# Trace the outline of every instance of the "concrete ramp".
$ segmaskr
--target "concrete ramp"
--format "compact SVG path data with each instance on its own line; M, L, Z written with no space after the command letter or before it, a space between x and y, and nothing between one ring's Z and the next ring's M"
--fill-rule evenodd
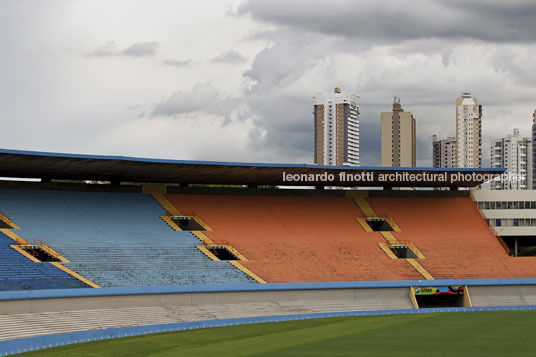
M536 286L532 285L506 285L502 286L471 286L467 289L469 290L473 307L486 306L511 306L536 305Z

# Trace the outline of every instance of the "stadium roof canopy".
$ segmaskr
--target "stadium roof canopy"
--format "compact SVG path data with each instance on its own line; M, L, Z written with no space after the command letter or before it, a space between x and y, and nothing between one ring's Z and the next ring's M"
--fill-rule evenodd
M0 177L77 180L87 180L121 182L158 183L258 185L316 186L411 187L473 187L503 173L505 169L463 169L367 167L341 166L337 167L302 164L283 164L193 161L110 156L71 154L10 150L0 149Z

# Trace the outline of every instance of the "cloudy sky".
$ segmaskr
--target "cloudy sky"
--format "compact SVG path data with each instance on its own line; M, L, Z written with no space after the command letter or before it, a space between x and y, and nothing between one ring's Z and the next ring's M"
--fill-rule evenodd
M387 0L265 0L191 1L165 0L1 0L0 5L0 119L2 126L1 148L77 153L122 155L165 158L238 161L312 163L312 97L317 92L330 92L336 85L361 97L361 164L380 165L379 120L381 111L390 111L394 94L400 96L405 110L413 112L417 119L418 165L431 166L431 135L451 136L455 134L455 99L463 90L471 91L483 106L484 164L489 165L489 139L506 135L516 128L528 137L536 102L536 3L532 0L421 0L409 1Z

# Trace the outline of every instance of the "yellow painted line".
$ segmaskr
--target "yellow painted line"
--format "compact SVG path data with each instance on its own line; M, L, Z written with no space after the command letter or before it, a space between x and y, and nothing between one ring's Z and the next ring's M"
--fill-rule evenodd
M425 279L430 280L435 280L427 270L419 263L414 259L406 259L406 261L416 269Z
M391 244L400 244L400 243L397 239L391 232L387 231L383 231L379 233Z
M381 242L383 243L378 243L378 244L382 250L386 253L386 255L392 259L398 259L394 253L392 251L387 245L388 244Z
M369 193L369 190L345 190L345 197L353 197L351 198L358 197L368 197Z
M11 249L12 248L32 261L38 263L42 262L36 258L35 257L24 250L17 245L10 245Z
M167 192L167 186L163 185L142 185L142 193L150 194L157 193L162 194L166 194Z
M59 253L50 247L46 245L38 245L40 248L47 252L52 256L58 259L62 262L69 262L69 260L64 257Z
M410 249L411 250L416 254L418 258L424 259L426 258L420 250L412 243L411 242L408 246Z
M213 231L213 230L201 217L197 216L191 216L191 218L195 220L198 223L207 231Z
M267 282L237 261L236 260L234 261L229 261L232 265L239 269L246 274L258 282L262 284L264 284Z
M202 245L197 245L196 248L197 248L211 259L215 261L219 261L220 259L218 258L204 246Z
M22 238L15 233L8 229L0 229L0 232L4 233L7 236L12 239L19 244L30 244L23 238Z
M152 193L153 198L158 201L161 206L172 216L180 216L182 215L178 209L173 205L163 193Z
M189 231L193 234L198 238L206 245L217 245L211 239L202 232L200 231Z
M6 216L4 214L0 213L0 220L1 220L12 227L12 229L19 229L21 228L17 225L10 219Z
M374 231L370 228L370 225L366 222L365 218L356 218L356 220L362 227L366 232L370 232Z
M415 309L418 309L419 307L416 299L414 287L410 287L410 289L409 296L412 303Z
M376 213L375 212L370 205L366 199L367 198L361 197L354 197L354 200L366 217L377 217Z
M402 231L398 225L393 218L386 218L387 223L392 227L394 231L398 231L398 232Z
M473 306L472 303L468 287L466 286L464 286L464 292L463 303L463 307L471 307Z
M53 265L59 269L64 271L65 272L81 281L90 286L94 288L100 288L100 286L90 281L84 277L64 266L61 263L57 262L51 262L49 263Z
M171 216L160 216L160 218L166 222L173 230L178 231L182 231L182 230L171 218Z

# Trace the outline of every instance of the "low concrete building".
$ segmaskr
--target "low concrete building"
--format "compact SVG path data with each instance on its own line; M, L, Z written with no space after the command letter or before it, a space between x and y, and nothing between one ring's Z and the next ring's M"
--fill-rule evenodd
M478 206L491 226L494 228L498 235L502 237L511 249L513 255L518 255L518 250L519 246L536 246L536 190L474 190L472 192Z

